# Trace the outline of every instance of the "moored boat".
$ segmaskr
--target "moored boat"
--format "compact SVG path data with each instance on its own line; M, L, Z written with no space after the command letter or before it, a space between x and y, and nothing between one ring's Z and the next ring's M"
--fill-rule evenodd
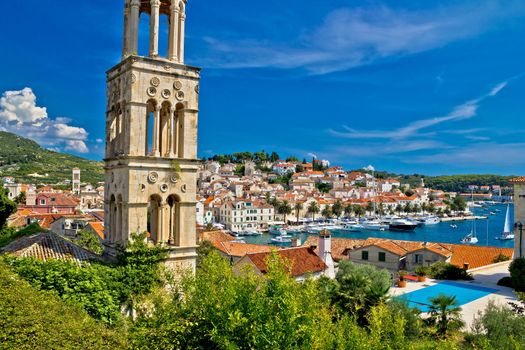
M410 232L414 231L417 226L418 226L417 222L411 220L405 219L396 219L398 220L393 220L389 225L389 230L394 231L399 231Z
M497 237L496 238L496 239L503 240L512 240L515 238L514 234L512 230L510 215L510 206L508 205L507 207L504 228L501 236Z

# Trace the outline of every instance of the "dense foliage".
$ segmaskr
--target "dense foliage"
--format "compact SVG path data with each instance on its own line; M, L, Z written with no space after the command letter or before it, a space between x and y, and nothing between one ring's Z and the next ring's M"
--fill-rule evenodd
M432 278L440 280L472 280L473 278L467 271L449 263L441 261L439 261L430 266L429 275Z
M25 236L29 236L38 233L46 231L46 230L40 227L38 223L35 222L23 228L18 230L14 228L5 228L2 230L0 230L0 248L4 247L18 238Z
M13 214L17 209L17 204L13 201L8 198L8 191L2 187L0 187L0 230L3 230L6 226L7 220L11 214Z
M33 288L10 271L9 267L0 262L0 349L119 349L125 347L125 333L115 329L110 329L91 318L80 308L74 305L64 303L51 293L41 292Z
M113 325L118 323L121 319L121 305L131 306L135 297L146 295L161 283L160 261L163 257L162 250L148 248L144 242L143 236L136 236L134 241L119 257L119 262L114 265L108 265L95 262L81 266L72 262L66 262L59 260L42 261L29 258L17 258L5 257L4 259L15 272L30 282L32 286L40 290L50 291L64 300L73 302L84 308L89 315L107 324Z
M102 254L103 250L103 246L97 236L92 232L84 229L78 232L78 236L75 243L80 246L94 253L98 254Z
M12 176L21 182L52 184L71 178L71 172L74 167L80 168L82 181L94 184L104 180L104 172L102 163L88 160L67 154L50 151L39 146L36 142L11 133L0 131L0 167L0 177L7 176ZM34 173L42 175L48 174L48 176L35 178L27 176Z
M521 257L512 261L509 267L510 275L511 273L512 284L515 289L520 292L525 292L525 257Z

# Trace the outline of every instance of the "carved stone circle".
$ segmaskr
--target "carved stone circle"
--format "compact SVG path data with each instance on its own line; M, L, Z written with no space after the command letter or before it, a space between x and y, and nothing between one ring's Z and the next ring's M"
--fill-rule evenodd
M175 96L177 100L182 101L184 99L184 95L185 96L183 91L177 91L176 95Z
M200 88L198 84L195 86L195 91L198 95L200 91Z
M148 175L148 181L151 183L155 183L157 182L159 177L157 172L150 172Z
M174 174L170 175L170 182L174 183L174 184L178 182L178 176Z
M173 86L175 90L179 90L182 89L183 84L182 83L182 82L178 80L174 82Z
M168 99L171 95L171 91L167 89L164 89L161 94L163 98Z
M161 185L160 186L160 191L164 193L168 191L169 187L167 184L163 184Z
M184 183L181 187L181 191L184 193L188 192L187 191L187 185L185 184Z
M136 81L136 79L137 79L135 74L132 74L131 77L131 82L133 85Z
M150 80L150 84L155 87L158 87L160 84L160 79L158 77L154 77Z
M147 94L152 97L154 97L156 95L157 91L155 87L149 87L147 90Z

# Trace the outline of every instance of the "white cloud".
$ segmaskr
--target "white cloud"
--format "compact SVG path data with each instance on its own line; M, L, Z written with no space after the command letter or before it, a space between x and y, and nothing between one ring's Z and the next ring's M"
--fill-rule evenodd
M375 168L371 165L369 165L365 167L362 169L369 171L375 171Z
M462 120L471 118L475 116L481 103L488 98L496 96L500 92L507 86L507 81L499 83L486 94L474 99L454 107L451 112L443 116L418 120L410 123L404 127L392 130L369 130L359 131L343 125L344 131L337 131L330 129L327 131L334 136L343 138L356 139L403 139L409 137L422 136L419 132L424 129L432 127L445 122Z
M313 153L308 153L307 156L309 156L309 157L317 159L317 155Z
M328 14L317 28L301 28L300 34L281 31L279 37L268 39L249 38L240 40L221 39L208 37L203 39L209 50L202 64L209 67L222 68L243 68L266 67L287 69L292 68L303 68L312 74L324 74L349 69L354 67L373 63L382 59L418 53L438 48L457 41L474 37L495 27L498 22L525 14L525 7L523 1L513 0L502 1L494 0L480 0L467 5L442 6L426 10L416 10L408 11L385 7L353 8L341 8Z
M0 130L11 132L34 140L50 149L57 150L62 149L79 153L85 153L89 152L86 142L88 136L88 132L82 128L69 125L71 119L60 117L53 119L49 118L45 107L39 107L36 103L36 97L31 88L25 88L18 91L5 91L0 100Z

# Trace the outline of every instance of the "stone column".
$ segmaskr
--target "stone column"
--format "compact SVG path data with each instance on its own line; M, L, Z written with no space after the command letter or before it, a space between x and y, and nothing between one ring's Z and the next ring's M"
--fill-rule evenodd
M175 139L175 151L176 157L181 158L182 158L182 155L180 154L181 148L180 144L182 143L182 139L183 139L181 131L181 126L182 110L178 109L176 113L175 124L175 133L174 131Z
M129 0L125 0L124 19L124 27L123 44L122 59L126 58L130 53L130 37L129 18L131 14L130 3L129 5Z
M151 7L150 20L150 54L149 52L150 57L158 57L159 31L159 14L161 2L160 0L150 0Z
M170 23L169 34L168 57L169 60L177 62L178 60L178 47L179 25L179 14L180 14L178 5L177 5L176 1L172 1L170 8Z
M130 44L128 44L130 52L130 54L138 54L138 31L139 27L140 5L140 0L131 0L130 7L131 5L130 16Z
M161 108L160 104L155 106L154 115L154 124L153 122L154 131L153 129L152 155L158 157L160 156L160 114Z
M186 16L184 12L180 12L180 20L179 39L179 43L178 41L179 46L178 55L179 63L184 63L184 55L185 35L185 20Z
M170 131L169 140L169 155L167 155L171 158L175 158L175 148L176 136L175 138L176 132L176 127L174 117L175 112L175 108L170 108L169 111L169 133Z

